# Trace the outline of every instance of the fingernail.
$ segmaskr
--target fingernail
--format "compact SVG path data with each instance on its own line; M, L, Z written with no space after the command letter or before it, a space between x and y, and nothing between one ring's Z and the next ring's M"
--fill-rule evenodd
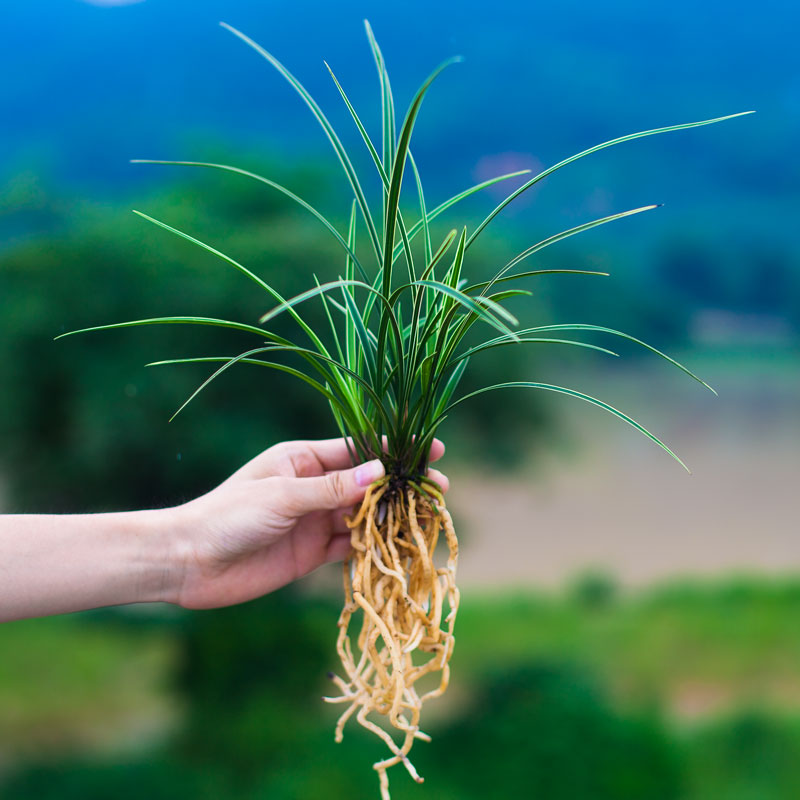
M358 486L362 487L366 487L383 476L385 472L383 464L380 459L375 459L358 467L355 472L355 480Z

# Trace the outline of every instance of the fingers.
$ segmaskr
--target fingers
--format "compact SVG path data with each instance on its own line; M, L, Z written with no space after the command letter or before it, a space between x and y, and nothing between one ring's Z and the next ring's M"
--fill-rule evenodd
M305 441L295 442L298 446L307 448L316 458L325 472L345 469L352 466L348 442L352 448L352 439L335 438L334 439Z
M443 473L436 469L433 468L428 470L427 477L429 478L439 485L443 493L446 493L449 489L449 479Z
M353 468L330 472L321 476L283 479L286 495L283 499L287 506L300 515L317 511L339 509L352 506L363 499L367 486L384 476L384 467L381 461L377 459Z
M352 465L348 443L352 449L352 439L334 438L336 439L301 441L285 444L289 447L294 446L308 450L317 460L325 472L346 469ZM431 446L429 460L433 463L443 456L445 451L444 443L438 439L434 439ZM387 437L383 436L383 450L387 449Z
M326 547L325 557L326 561L341 561L350 553L351 547L351 538L349 532L346 534L341 534L333 536Z
M438 439L434 439L431 446L429 460L430 462L434 462L440 459L444 455L445 451L445 446L443 442Z

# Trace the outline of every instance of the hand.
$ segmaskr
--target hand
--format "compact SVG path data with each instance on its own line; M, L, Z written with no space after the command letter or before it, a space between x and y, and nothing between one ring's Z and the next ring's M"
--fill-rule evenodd
M178 535L175 557L178 567L174 590L170 600L184 607L197 609L227 606L262 596L308 573L327 561L342 560L350 550L350 535L344 519L363 498L367 487L385 473L380 459L353 468L344 439L280 443L257 456L211 492L171 511L176 515ZM445 453L442 442L434 439L429 460L438 460ZM433 468L428 475L446 491L449 483L443 474Z

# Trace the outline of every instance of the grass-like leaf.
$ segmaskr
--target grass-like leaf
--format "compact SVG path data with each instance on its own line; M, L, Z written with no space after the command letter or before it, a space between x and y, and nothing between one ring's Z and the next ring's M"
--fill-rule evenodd
M447 225L449 231L435 248L432 223L462 201L501 182L530 175L526 169L478 183L433 206L426 201L421 172L411 154L411 140L421 106L434 80L455 58L436 69L413 96L398 130L394 99L384 58L369 23L364 26L380 84L381 141L374 141L333 71L328 69L381 181L378 208L373 212L347 149L317 102L285 66L248 36L223 23L224 27L266 59L299 94L330 141L351 190L348 231L343 235L324 215L285 186L241 167L197 161L143 161L205 168L237 174L258 181L305 209L334 237L345 254L339 279L322 283L309 274L309 288L288 300L243 264L193 236L137 211L141 217L229 264L277 303L260 318L261 326L287 312L310 342L309 347L255 325L208 317L169 316L96 326L71 333L160 324L181 324L225 327L260 337L259 346L232 357L177 358L154 364L213 363L216 369L187 400L187 404L220 375L243 363L277 370L301 380L324 398L354 460L381 457L396 480L418 487L424 479L431 440L455 406L482 393L507 388L528 388L568 395L601 408L630 425L686 466L664 443L628 415L587 394L541 381L508 381L458 395L458 387L473 356L500 347L523 345L570 346L616 356L614 352L593 343L560 337L563 332L613 335L643 347L709 388L698 376L663 352L626 333L596 325L569 323L522 327L505 303L531 292L510 283L545 275L604 275L608 273L578 269L536 269L514 273L514 268L546 247L599 226L655 208L654 204L596 219L552 235L523 250L490 277L471 274L469 249L479 235L510 202L554 172L598 151L636 139L718 123L742 114L647 130L603 142L563 160L532 177L510 192L471 232L463 225ZM325 338L300 313L300 306L312 300L321 303L330 336ZM400 209L404 178L409 168L413 174L418 213ZM478 339L465 345L465 338L477 323L485 323L496 331ZM360 259L359 235L365 238L374 258L374 266ZM267 353L298 361L298 365L260 358ZM402 258L408 276L398 280L394 267Z
M461 402L477 395L490 391L507 388L529 388L550 391L564 394L575 397L603 409L627 423L642 433L673 457L690 474L689 468L674 452L657 437L632 418L605 402L581 392L563 387L544 383L522 381L520 382L508 382L485 387L469 393L450 404L445 410L447 412Z

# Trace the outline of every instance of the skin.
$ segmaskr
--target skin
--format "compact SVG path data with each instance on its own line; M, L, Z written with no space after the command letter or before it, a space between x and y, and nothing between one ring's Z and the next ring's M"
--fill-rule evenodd
M234 605L264 595L311 572L325 562L341 560L349 552L349 533L343 518L362 500L368 485L385 474L379 459L353 468L344 439L283 442L263 452L207 494L174 508L105 514L71 515L0 515L0 622L137 602L169 602L192 610ZM436 439L431 448L431 462L440 459L445 446ZM441 472L431 468L429 476L447 490L449 482Z

